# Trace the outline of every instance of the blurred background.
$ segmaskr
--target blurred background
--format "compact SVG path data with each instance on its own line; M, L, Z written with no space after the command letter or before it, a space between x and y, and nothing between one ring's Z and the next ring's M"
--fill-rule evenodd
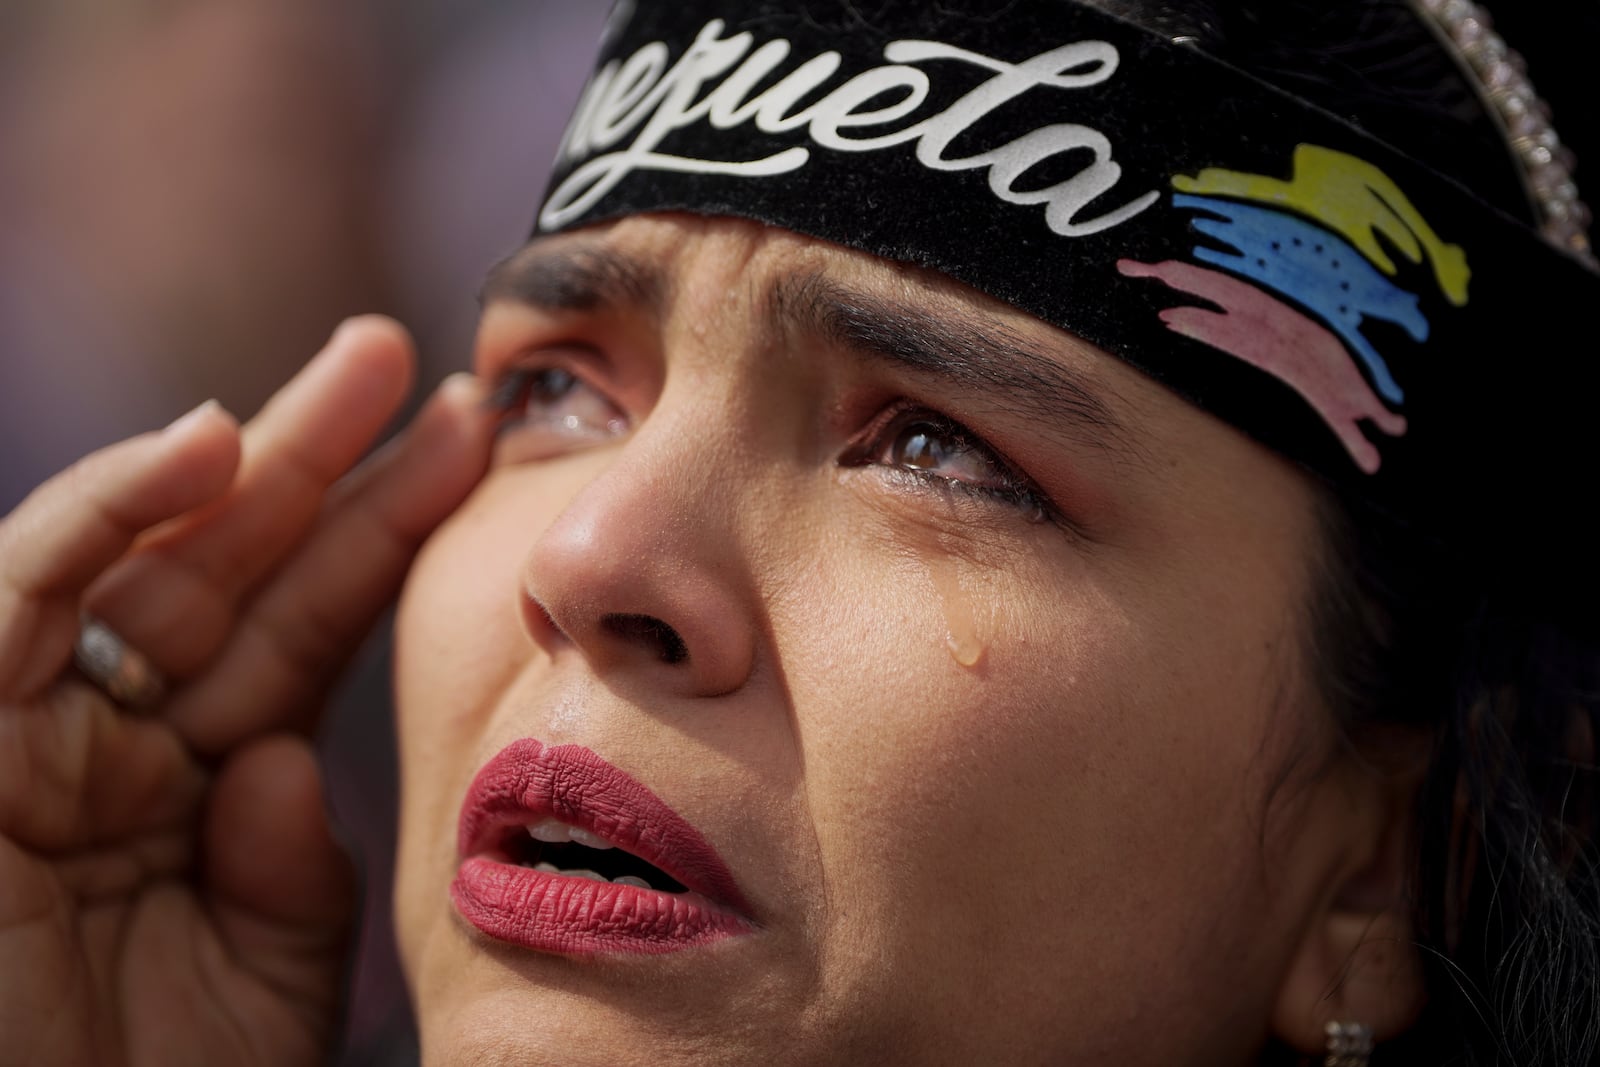
M0 0L0 514L10 510L34 485L95 447L163 424L209 397L246 418L314 352L343 317L372 310L394 315L414 331L423 357L418 396L468 360L479 284L490 265L519 246L529 232L549 162L582 83L609 4L599 0ZM396 790L385 633L378 633L356 665L330 712L321 742L328 762L332 805L364 868L366 903L341 1066L415 1063L412 1023L394 957L388 902Z

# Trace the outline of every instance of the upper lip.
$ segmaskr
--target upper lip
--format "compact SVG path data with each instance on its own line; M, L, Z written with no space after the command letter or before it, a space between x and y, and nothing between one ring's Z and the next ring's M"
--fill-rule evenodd
M462 859L496 848L508 830L551 817L590 832L665 872L690 890L750 916L749 907L725 862L698 830L641 783L585 747L576 745L546 746L534 738L515 740L483 766L468 790L459 819L458 844Z

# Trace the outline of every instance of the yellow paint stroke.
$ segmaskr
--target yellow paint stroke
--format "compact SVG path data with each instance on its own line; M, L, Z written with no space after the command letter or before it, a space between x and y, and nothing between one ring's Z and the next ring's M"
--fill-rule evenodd
M1175 176L1172 183L1179 191L1201 195L1219 195L1285 206L1318 219L1341 234L1386 274L1393 276L1397 268L1374 236L1379 231L1414 262L1420 263L1426 251L1441 289L1455 306L1466 305L1470 273L1462 247L1442 242L1397 185L1375 166L1353 156L1315 145L1299 145L1294 153L1291 181L1217 168L1203 169L1197 177Z

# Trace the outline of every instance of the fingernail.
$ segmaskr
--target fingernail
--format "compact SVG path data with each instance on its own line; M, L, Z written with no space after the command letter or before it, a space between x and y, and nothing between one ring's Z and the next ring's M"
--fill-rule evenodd
M457 371L446 376L441 382L438 388L439 394L447 396L453 402L464 404L479 402L483 395L483 388L480 380L476 375L463 371Z
M169 424L164 431L167 435L180 436L185 434L198 424L215 415L220 414L231 421L232 417L215 398L206 401Z
M344 319L338 324L330 336L325 346L330 348L342 340L350 330L356 319L353 315Z
M366 313L349 316L342 320L335 329L329 339L328 345L331 346L345 339L348 334L362 324L383 324L390 321L387 316L375 313Z

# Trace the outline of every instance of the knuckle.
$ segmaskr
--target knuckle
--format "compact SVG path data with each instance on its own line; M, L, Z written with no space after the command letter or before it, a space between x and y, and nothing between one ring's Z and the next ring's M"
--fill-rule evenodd
M364 634L414 550L409 540L372 512L359 512L349 516L325 543L323 558L304 558L305 569L274 603L263 605L261 621L281 660L293 670L321 680L340 667L355 642ZM361 566L351 569L346 562L350 554L342 549L351 544L360 545Z
M280 460L284 472L300 491L319 495L338 480L345 473L346 467L336 459L317 450L304 447L298 442L288 442L281 453Z

